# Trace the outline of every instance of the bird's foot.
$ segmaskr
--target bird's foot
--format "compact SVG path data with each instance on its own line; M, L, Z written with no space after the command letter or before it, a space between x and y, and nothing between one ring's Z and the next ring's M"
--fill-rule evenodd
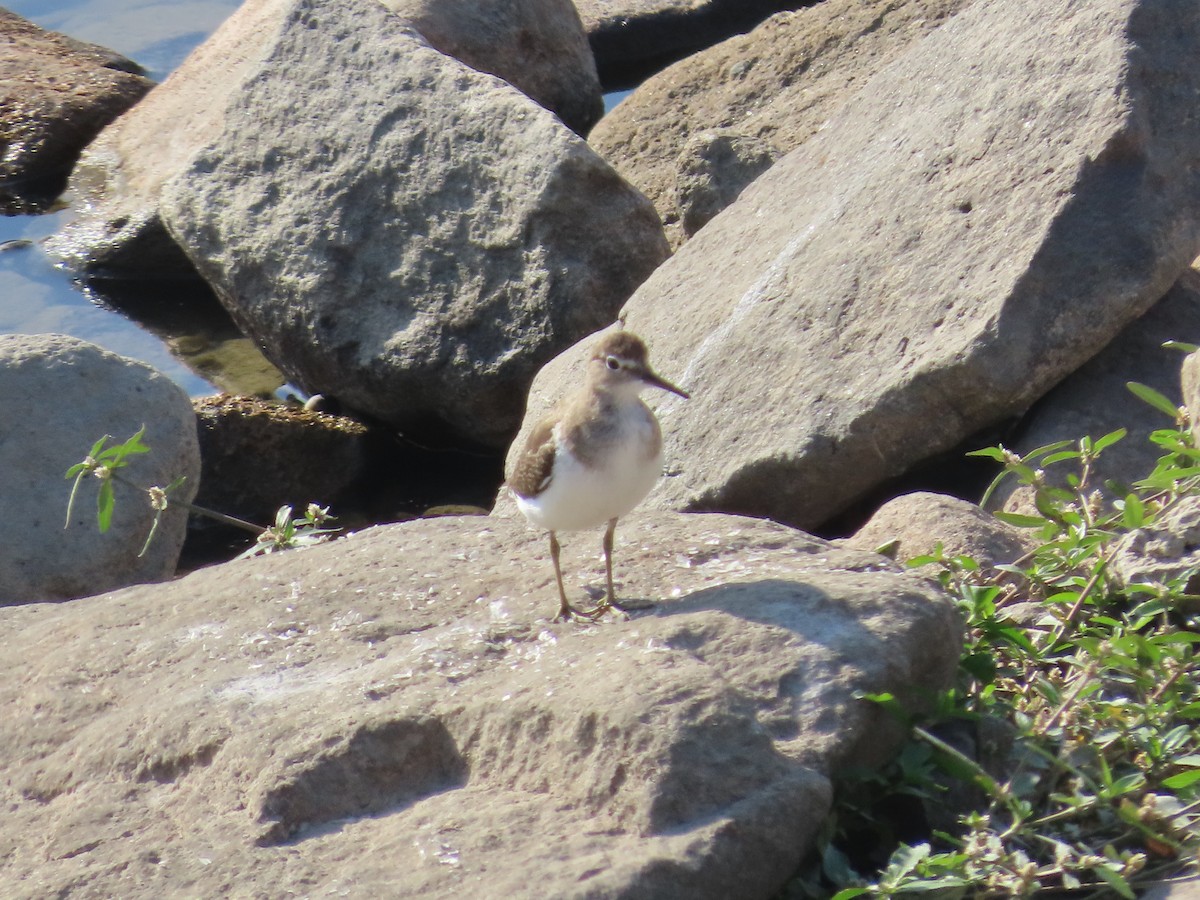
M604 612L604 608L598 607L591 610L581 610L568 603L564 602L560 608L560 611L553 621L560 622L566 622L578 619L586 620L590 622L595 622Z
M610 611L628 617L631 613L648 609L654 607L654 602L647 600L639 600L617 601L614 597L603 598L594 608L587 610L581 610L564 601L554 621L564 622L576 619L596 622Z

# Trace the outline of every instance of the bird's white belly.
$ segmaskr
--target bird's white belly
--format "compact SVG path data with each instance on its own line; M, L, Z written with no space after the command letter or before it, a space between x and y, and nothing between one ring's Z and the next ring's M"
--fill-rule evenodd
M580 463L560 446L555 462L554 475L549 486L535 498L516 497L517 506L531 523L547 530L571 530L595 527L628 513L648 494L662 472L662 452L647 456L644 443L632 441L615 449L603 467L591 468Z

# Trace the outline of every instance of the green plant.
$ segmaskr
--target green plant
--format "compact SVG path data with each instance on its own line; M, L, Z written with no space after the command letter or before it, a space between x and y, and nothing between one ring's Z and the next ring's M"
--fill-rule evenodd
M115 504L115 483L146 494L154 513L152 524L138 556L144 556L158 528L163 512L172 504L188 511L249 532L256 536L257 542L243 556L252 556L284 549L304 547L327 540L340 529L327 527L334 519L326 508L310 503L303 517L293 519L291 506L280 507L274 525L266 528L244 520L173 498L171 494L186 482L183 475L164 487L158 486L142 487L125 477L120 471L130 465L131 458L151 451L143 441L145 425L123 443L107 446L113 439L111 435L105 435L96 442L83 460L69 468L65 477L74 480L68 501L65 528L70 526L75 503L81 485L89 474L99 481L97 493L97 524L101 534L110 530Z
M301 517L293 518L293 507L285 505L278 510L275 524L259 533L255 544L238 557L243 558L261 555L285 549L301 548L325 541L340 529L327 527L328 523L335 521L327 507L321 507L314 503L310 503Z
M858 896L1019 897L1046 890L1133 898L1133 885L1172 874L1195 860L1200 843L1200 687L1195 655L1200 641L1199 598L1187 594L1190 571L1163 584L1119 584L1109 569L1121 537L1154 522L1183 498L1200 493L1200 452L1186 412L1149 387L1130 384L1130 390L1175 421L1150 437L1163 453L1154 471L1124 496L1112 499L1094 483L1095 460L1126 433L1055 443L1020 456L1000 446L976 451L1004 467L987 494L1004 478L1015 478L1031 490L1035 513L996 515L1037 535L1038 547L1021 560L986 572L970 557L948 557L940 550L908 564L933 567L962 610L968 634L956 685L924 721L909 721L911 738L896 762L880 773L849 773L841 782L834 815L821 835L819 858L792 884L788 897ZM886 860L852 852L861 834L888 828L889 805L906 796L935 811L950 782L972 785L982 802L957 816L957 826L895 841ZM970 726L1000 721L1011 731L1012 752L987 766L938 737L938 729L956 721ZM1047 477L1049 467L1070 469L1061 480ZM893 708L892 697L863 698Z

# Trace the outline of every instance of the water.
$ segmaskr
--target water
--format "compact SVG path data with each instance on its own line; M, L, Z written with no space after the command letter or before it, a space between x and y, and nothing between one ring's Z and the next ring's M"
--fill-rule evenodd
M44 215L0 217L0 333L62 333L88 340L108 350L151 364L196 397L214 393L214 384L185 365L173 351L171 338L161 337L112 308L97 295L75 283L65 271L54 266L42 250L41 241L68 221L72 213L65 210ZM140 63L155 81L161 80L239 4L234 0L213 0L190 3L155 3L131 0L9 0L7 8L45 28L102 45ZM207 338L191 338L191 343L207 344ZM220 323L221 340L230 337ZM29 241L15 246L9 241Z
M198 0L194 2L154 2L150 0L10 0L5 7L46 29L58 31L80 40L94 42L128 57L143 66L155 81L161 81L230 14L241 4L236 0Z
M111 351L146 362L161 371L194 396L205 396L220 388L234 393L269 394L279 386L279 377L248 340L239 336L211 297L183 296L178 285L142 286L123 291L119 303L75 282L65 270L55 267L42 250L42 240L60 228L72 215L70 209L38 216L0 216L0 333L61 333L87 340ZM192 2L155 2L151 0L8 0L7 8L40 26L104 46L139 63L159 83L239 5L239 0L196 0ZM618 91L604 97L609 110L630 91ZM137 312L138 322L116 308Z

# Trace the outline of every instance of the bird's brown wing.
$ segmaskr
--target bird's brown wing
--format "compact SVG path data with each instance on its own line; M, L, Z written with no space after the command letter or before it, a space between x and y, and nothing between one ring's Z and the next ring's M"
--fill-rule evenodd
M539 494L549 485L555 456L555 441L553 435L553 418L549 417L540 422L530 434L507 479L507 485L514 492L523 497L533 497Z

